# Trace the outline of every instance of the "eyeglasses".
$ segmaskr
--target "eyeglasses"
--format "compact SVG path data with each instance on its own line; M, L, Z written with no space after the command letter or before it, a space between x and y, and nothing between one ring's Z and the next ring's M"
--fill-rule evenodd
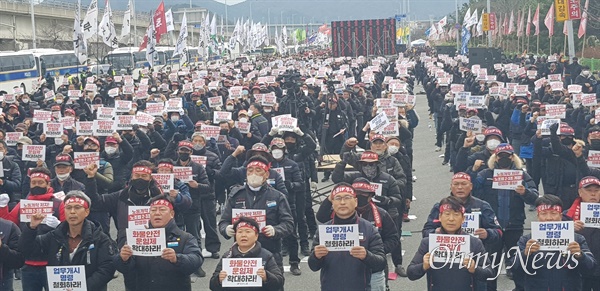
M343 200L343 201L347 202L355 198L353 197L355 196L346 195L344 196L336 196L332 199L335 201L339 202Z

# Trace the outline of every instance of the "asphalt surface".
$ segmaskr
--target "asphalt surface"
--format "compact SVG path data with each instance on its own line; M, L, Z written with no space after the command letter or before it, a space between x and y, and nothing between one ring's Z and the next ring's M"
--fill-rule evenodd
M404 266L407 267L417 250L421 240L421 229L433 204L449 194L449 187L452 174L448 166L441 166L442 160L439 156L443 152L435 152L435 129L433 123L428 117L426 95L418 95L415 109L420 117L419 126L415 129L414 146L414 170L413 175L417 176L417 181L414 185L414 195L416 199L411 205L410 214L417 217L404 225L402 230L411 232L411 236L403 236L402 246L405 251L404 258ZM302 276L293 276L289 272L285 272L285 290L298 291L320 290L319 273L310 270L305 260L299 264L302 271ZM426 290L426 277L416 281L411 281L407 278L398 277L397 279L389 282L390 290ZM204 278L197 278L192 285L193 290L209 290L209 280L219 260L206 258L202 267L208 275ZM498 290L512 290L515 284L503 274L498 277ZM123 276L119 274L119 277L111 281L108 286L108 290L114 290L118 291L125 290L123 282ZM221 255L233 244L232 240L226 240L222 239ZM326 187L332 182L320 183L323 174L319 174L319 189ZM526 212L528 219L525 225L528 229L530 219L534 216L534 212ZM21 281L15 281L15 290L21 290ZM393 270L393 263L388 255L388 266ZM415 86L415 92L423 91L420 86ZM288 258L284 256L284 265L288 265ZM116 237L116 232L112 226L113 237Z

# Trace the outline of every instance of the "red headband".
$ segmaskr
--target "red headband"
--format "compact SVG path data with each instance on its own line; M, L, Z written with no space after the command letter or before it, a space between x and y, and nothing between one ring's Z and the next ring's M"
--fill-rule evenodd
M50 181L50 176L44 173L40 172L35 172L37 173L33 173L30 175L30 179L37 178L41 178L48 182Z
M453 210L452 206L449 204L443 204L439 206L439 213L441 214L446 211L449 210ZM462 205L460 211L460 212L464 214L465 213L465 209Z
M87 209L89 208L89 206L88 202L81 198L77 197L70 197L70 198L66 200L64 204L66 205L71 204L78 204L82 206Z
M352 187L346 186L340 186L332 190L331 196L334 197L338 194L343 193L348 193L355 197L356 197L356 195L355 191Z
M257 228L251 224L250 224L246 222L240 222L239 224L238 222L237 229L244 228L249 228L255 231L255 233L257 233L259 232Z
M172 164L163 162L164 163L159 163L158 166L159 168L163 167L166 168L170 168L168 169L173 170L174 166Z
M471 181L471 176L463 172L457 172L452 178L452 180L461 179L462 179L466 180Z
M132 173L145 174L152 174L152 169L148 167L144 166L133 167Z
M355 190L362 191L371 192L375 192L373 188L370 184L362 182L355 182L357 183L353 183L352 186Z
M247 168L254 167L258 167L264 170L265 171L269 171L270 166L260 161L253 161L249 163L248 162Z
M173 210L173 206L168 200L164 199L160 199L155 201L149 206L165 206L172 210Z
M560 213L562 213L562 207L558 205L540 205L537 207L537 211L538 213L547 210L552 210L556 211Z

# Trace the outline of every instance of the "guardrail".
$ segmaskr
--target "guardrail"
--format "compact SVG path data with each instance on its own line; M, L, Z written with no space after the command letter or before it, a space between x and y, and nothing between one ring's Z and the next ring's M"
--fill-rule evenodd
M57 1L45 1L34 6L34 10L36 14L40 14L52 16L73 18L77 7L76 3ZM0 0L0 11L28 14L30 13L30 7L29 0L20 1ZM145 12L136 12L137 19L143 21L149 19L151 13ZM125 11L117 10L113 10L113 15L114 21L123 17ZM87 8L87 7L81 7L81 18L84 19ZM99 9L99 21L104 13L103 5ZM36 7L43 8L36 11Z

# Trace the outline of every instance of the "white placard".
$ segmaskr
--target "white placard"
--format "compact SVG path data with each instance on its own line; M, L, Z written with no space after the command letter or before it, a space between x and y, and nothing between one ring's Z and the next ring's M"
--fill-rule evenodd
M26 200L22 199L24 200L20 200L20 207L19 211L20 215L20 222L31 222L31 218L34 214L39 213L46 215L52 215L54 211L53 206L53 201Z
M134 256L161 256L163 251L166 247L166 237L164 228L142 230L140 229L130 229L126 229L127 237L127 244L132 248Z
M47 123L43 123L43 130L47 138L58 138L62 136L63 132L63 124L61 123L55 123L45 122Z
M177 166L173 168L173 173L175 174L175 178L176 178L185 183L190 181L193 180L193 174L192 167L179 167Z
M587 164L589 167L600 168L600 151L594 150L589 150L587 161Z
M467 108L471 108L480 109L484 108L485 104L485 98L487 98L483 95L476 96L472 95L470 95L467 99L467 105L466 103Z
M552 104L548 104L545 106L546 110L546 114L545 116L550 119L555 118L562 119L566 117L566 105L564 104L556 104L550 105Z
M278 126L281 131L285 131L292 132L297 127L298 121L296 118L288 116L279 116L278 121Z
M136 206L128 205L128 229L147 229L149 225L150 215L150 206Z
M152 176L157 183L159 185L160 185L164 193L168 193L169 191L174 189L174 179L175 175L173 174L157 174L153 173Z
M464 221L462 225L462 230L466 233L475 236L474 232L479 228L480 228L480 213L478 212L474 212L472 213L465 213L464 217Z
M523 179L523 171L519 170L508 170L494 169L493 181L492 185L492 189L514 190L518 185L522 185Z
M46 153L46 146L44 145L23 145L23 151L22 160L25 161L29 161L36 162L39 160L45 161Z
M219 126L205 125L203 124L201 128L201 132L205 137L207 140L211 138L218 139L218 137L220 133L220 128Z
M165 100L164 106L166 111L169 112L179 112L182 107L182 99L180 98L176 98L174 99L170 99L166 101Z
M347 251L351 250L354 246L360 246L359 233L358 224L349 224L347 225L319 225L319 244L324 246L330 251Z
M232 112L224 111L214 111L213 116L213 122L214 124L218 124L222 121L227 121L232 120Z
M98 137L99 136L112 136L112 135L116 130L116 122L113 120L94 120L93 123L93 135Z
M146 108L145 112L153 116L158 116L158 117L162 116L163 110L164 112L165 104L163 103L146 103Z
M52 119L52 112L50 111L38 110L34 110L33 121L35 123L41 123L50 122Z
M74 168L77 169L83 169L89 165L95 163L99 168L100 157L99 152L74 152Z
M218 96L214 97L209 97L208 99L209 107L213 109L217 107L222 107L223 105L223 101L221 96Z
M207 158L206 156L194 155L190 155L190 158L192 161L193 162L200 164L205 167L206 167L207 163Z
M262 264L262 258L222 258L222 270L228 274L222 282L222 287L226 288L229 287L262 287L262 278L256 274L258 269L263 267Z
M586 203L582 202L580 205L581 214L580 215L580 219L584 224L585 227L594 228L600 228L600 203Z
M23 136L23 132L6 132L6 144L9 146L16 146L19 139Z
M250 123L248 122L244 122L238 121L237 123L236 121L236 126L242 134L246 134L250 132Z
M116 112L123 113L128 113L132 108L132 101L126 100L116 100L115 103Z
M387 117L387 115L383 112L382 112L378 114L370 121L370 129L375 132L379 132L380 133L390 122Z
M76 121L76 133L80 136L93 135L94 131L93 129L94 127L94 122L92 121Z
M480 119L474 118L467 118L461 117L460 116L459 121L460 130L465 131L471 131L474 133L482 133L483 123L484 122Z
M85 265L73 265L71 266L46 266L47 281L48 285L49 291L87 291Z
M467 257L470 252L470 239L469 235L460 235L438 234L429 234L429 253L431 254L433 262L440 263L453 262L458 263L462 263L463 259Z
M537 241L540 246L540 251L557 251L566 252L568 246L570 242L574 241L574 225L573 221L567 221L545 222L533 221L535 222L531 222L531 238Z
M262 209L239 209L233 208L232 211L232 224L233 224L239 220L239 217L248 217L253 219L258 223L259 227L259 231L263 229L267 224L266 223L266 210Z
M541 123L540 128L542 132L542 135L550 135L550 128L553 124L560 123L560 119L551 119L545 118ZM539 116L538 118L540 118ZM559 128L558 130L560 130Z
M467 101L471 95L471 92L459 92L455 94L457 95L456 96L454 100L454 103L457 109L457 111L460 105L464 105L467 106Z
M115 121L117 130L132 130L134 124L137 124L135 115L117 115Z
M116 114L116 108L108 107L99 107L97 111L97 119L104 120L112 120Z

